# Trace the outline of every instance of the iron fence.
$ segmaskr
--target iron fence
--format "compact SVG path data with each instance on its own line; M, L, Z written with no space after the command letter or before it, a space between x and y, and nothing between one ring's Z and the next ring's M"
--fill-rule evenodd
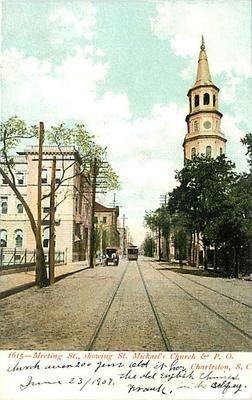
M5 269L7 268L27 266L35 266L36 258L36 252L34 249L33 251L25 249L15 248L14 249L1 247L0 250L0 268ZM64 264L66 261L66 253L63 251L55 251L55 264ZM48 264L49 256L49 251L44 251L46 263Z

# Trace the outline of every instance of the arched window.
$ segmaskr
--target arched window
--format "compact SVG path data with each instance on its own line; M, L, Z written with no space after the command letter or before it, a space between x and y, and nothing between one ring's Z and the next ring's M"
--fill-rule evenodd
M213 105L215 108L216 104L216 97L214 93L213 98Z
M196 154L196 149L194 146L191 150L191 158L193 158Z
M194 105L195 107L199 106L199 95L195 95L194 100Z
M224 154L223 153L223 149L224 148L220 147L220 155Z
M7 214L8 212L8 197L1 197L0 200L0 213L3 214Z
M49 227L48 227L44 229L43 232L43 246L44 248L48 248L49 246Z
M207 146L206 149L206 156L211 157L212 150L211 146Z
M17 229L15 232L15 247L22 247L23 245L23 231L21 229Z
M0 232L0 247L7 247L7 230L5 229L1 229Z
M204 105L208 105L210 101L210 98L208 93L206 93L204 94L203 103Z
M198 125L198 121L196 119L194 122L194 131L198 131L199 127Z

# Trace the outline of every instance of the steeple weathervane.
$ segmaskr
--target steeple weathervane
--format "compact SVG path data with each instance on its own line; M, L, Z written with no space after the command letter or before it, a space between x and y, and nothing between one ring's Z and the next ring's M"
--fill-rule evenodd
M197 74L196 81L194 87L197 86L201 85L212 84L207 57L205 47L204 37L202 34L202 43L201 43L199 56Z
M205 50L204 37L202 34L202 43L200 48L202 49L200 50Z

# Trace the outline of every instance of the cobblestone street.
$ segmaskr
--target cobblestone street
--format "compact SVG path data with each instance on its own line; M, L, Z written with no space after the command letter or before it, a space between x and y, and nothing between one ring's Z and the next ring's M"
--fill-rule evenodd
M186 267L182 269L145 258L139 258L138 262L121 260L118 266L97 266L93 269L87 269L83 263L62 268L61 272L66 277L57 281L53 286L39 289L34 286L0 300L0 321L1 349L82 350L128 350L151 351L252 351L252 282L233 279L226 279L208 276L203 271L195 270ZM0 276L1 290L6 290L14 285L14 275ZM22 282L22 272L15 284L20 285L29 282L28 276Z

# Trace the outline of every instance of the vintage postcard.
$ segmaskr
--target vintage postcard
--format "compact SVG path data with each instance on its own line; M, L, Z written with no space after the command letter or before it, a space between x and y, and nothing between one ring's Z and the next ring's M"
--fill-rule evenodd
M0 357L0 398L4 400L97 400L104 399L141 400L252 399L252 343L252 168L251 1L245 0L1 0L1 118L0 141Z

